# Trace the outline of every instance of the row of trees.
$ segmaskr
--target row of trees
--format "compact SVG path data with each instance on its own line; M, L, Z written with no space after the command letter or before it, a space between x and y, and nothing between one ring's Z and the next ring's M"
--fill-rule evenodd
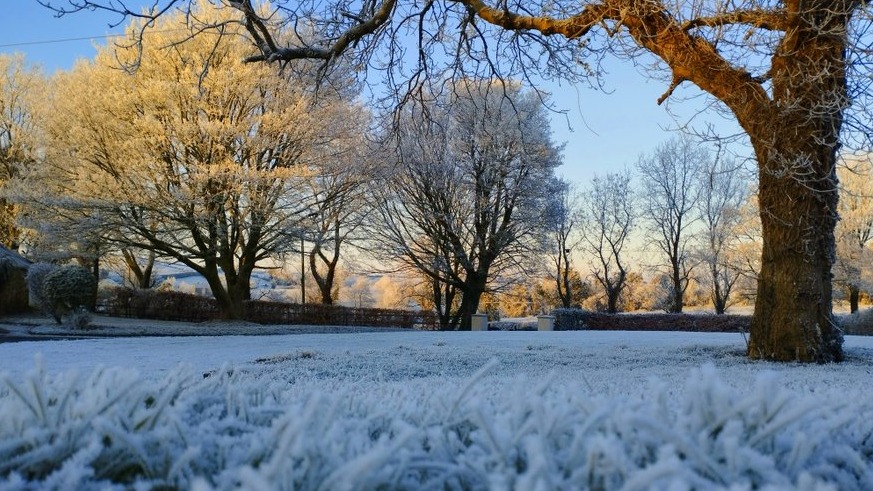
M761 3L755 2L675 3L614 0L502 3L496 6L480 0L417 2L382 0L351 6L346 2L277 2L273 10L258 9L250 0L226 2L246 29L253 51L246 60L285 63L303 59L324 60L322 74L341 64L382 71L401 97L451 76L482 75L525 78L538 74L580 80L597 73L597 57L607 52L633 58L647 55L658 62L670 84L660 103L670 98L681 84L691 82L737 121L748 137L757 161L762 243L761 270L748 355L773 360L837 361L842 358L840 333L833 322L831 272L834 260L837 195L836 164L841 143L868 142L866 102L869 52L865 38L870 18L867 3L842 1ZM175 6L189 13L197 1L157 0L149 12L132 12L114 2L91 0L54 8L63 13L98 7L153 20ZM290 25L311 34L311 38L282 36L282 28ZM227 23L197 22L202 29L222 30ZM411 41L415 50L405 51Z
M747 267L755 250L739 252L740 245L760 244L755 232L757 219L748 204L754 181L742 172L739 165L719 152L713 154L687 137L672 139L662 144L651 153L640 158L633 173L627 170L595 177L585 190L575 193L566 187L562 190L561 211L552 227L553 251L557 289L565 307L571 306L572 290L570 279L572 271L570 250L583 250L591 261L591 278L602 290L607 312L618 312L621 297L628 284L631 257L645 255L648 260L642 266L664 281L661 305L668 312L682 313L686 292L693 279L708 287L716 313L723 313L729 304L734 286L741 275L755 275L757 269ZM632 184L634 174L639 183Z
M43 253L76 258L96 265L98 259L121 258L138 287L151 287L151 270L157 257L179 260L204 276L228 316L239 315L253 269L267 261L301 253L323 304L337 299L339 258L347 246L362 246L384 263L422 280L414 300L436 310L444 328L465 328L486 292L505 291L551 269L555 303L568 307L601 290L604 310L615 312L621 308L630 280L643 271L663 280L660 302L648 302L671 312L681 312L691 280L707 289L717 314L726 310L738 278L756 276L760 241L754 207L750 206L753 177L719 151L711 153L688 137L669 140L636 163L636 187L629 171L596 176L583 191L553 177L561 149L552 142L540 95L505 82L467 80L409 103L381 131L369 132L367 111L351 101L355 91L324 89L312 98L314 80L297 74L297 91L286 89L287 80L266 67L241 63L241 45L232 41L231 33L181 44L164 32L145 39L144 50L173 45L174 57L145 57L134 74L115 69L114 57L141 54L103 49L96 58L48 81L18 57L4 56L4 101L3 138L5 195L20 204L6 203L4 242L14 246L20 234L11 217L31 231L28 246ZM865 275L871 226L870 160L854 159L845 168L836 278L847 288L853 311L867 283ZM656 260L630 268L628 262L645 253ZM167 27L185 25L179 17L166 17ZM579 274L573 256L588 264ZM537 260L548 256L551 268ZM49 141L43 148L28 142Z
M395 269L414 270L432 285L432 302L446 328L465 328L494 277L529 269L523 260L540 250L541 218L548 202L547 186L560 162L560 149L552 142L546 112L538 96L513 83L475 79L446 84L442 91L428 93L374 127L368 110L355 101L356 87L341 69L326 79L317 79L308 71L275 72L272 67L243 63L245 44L238 42L243 28L205 1L196 18L226 27L197 37L182 14L160 18L161 30L149 32L135 48L101 48L97 56L49 79L23 67L23 60L4 57L11 82L21 72L42 84L21 102L19 110L33 126L16 132L41 143L6 159L11 169L3 183L3 198L15 204L16 234L5 241L15 246L21 230L28 250L44 259L75 258L95 268L110 258L124 263L138 287L150 287L153 263L160 258L181 262L205 278L226 317L241 316L243 302L249 297L252 270L301 254L325 304L335 300L340 253L349 245L361 246ZM19 86L4 79L3 93L16 93ZM118 70L118 61L137 65L135 71Z
M559 191L559 207L550 228L553 284L563 306L573 306L573 278L572 250L582 250L592 283L600 289L605 310L612 312L620 310L630 271L661 281L660 299L652 304L669 312L682 312L690 285L706 290L715 313L722 314L737 297L735 288L739 281L755 284L760 267L761 236L754 175L734 158L727 157L718 146L712 152L689 137L678 137L667 141L639 159L633 171L617 172L595 177L588 186L575 192L566 183ZM866 155L847 157L837 171L841 183L840 220L836 228L836 258L833 281L844 292L853 313L858 310L860 295L873 291L873 251L869 248L873 229L873 160ZM756 297L754 292L744 291L742 297L747 300Z
M9 136L5 138L6 195L19 203L18 222L30 230L29 246L43 254L76 258L89 263L120 257L138 287L151 287L151 270L157 257L179 260L204 276L228 316L239 315L253 269L272 260L302 253L323 304L337 299L340 256L350 246L362 246L383 263L421 280L410 288L418 304L436 310L444 328L466 328L485 293L505 292L550 269L554 294L539 292L545 303L575 306L600 289L603 309L614 313L629 303L627 288L644 270L664 283L647 294L663 297L647 304L680 313L691 281L707 290L717 313L725 312L738 278L756 276L760 243L754 207L750 206L752 177L719 151L711 153L688 137L669 140L636 163L636 187L629 171L596 176L583 191L553 176L561 151L552 141L539 95L504 82L465 81L409 104L378 132L368 132L367 112L350 101L353 91L320 91L316 100L307 99L304 76L297 93L283 88L286 80L260 66L240 64L239 44L200 36L197 43L177 44L175 58L147 58L133 74L114 69L109 50L48 82L18 58L5 57L4 100L18 101L17 118L3 117ZM854 159L845 168L836 278L846 287L854 310L864 288L871 224L870 160ZM7 217L8 244L20 234ZM155 35L154 46L173 44L173 38ZM17 143L42 139L50 143L42 148ZM644 255L656 259L629 267L629 262ZM551 268L538 260L549 257Z

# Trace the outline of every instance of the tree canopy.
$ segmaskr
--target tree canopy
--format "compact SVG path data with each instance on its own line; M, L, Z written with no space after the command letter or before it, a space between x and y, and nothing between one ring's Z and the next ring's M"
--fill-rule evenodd
M44 96L45 79L38 69L27 67L21 55L0 54L0 192L8 182L25 172L37 159L38 147L38 136L36 119L37 101ZM0 193L0 244L12 248L18 247L20 231L15 222L17 213L16 207Z
M299 225L319 198L305 190L307 179L321 165L347 150L366 126L366 113L343 100L340 94L323 90L315 97L311 77L282 76L270 66L243 63L245 45L240 42L240 26L227 22L229 12L212 10L206 3L194 14L215 24L226 23L223 29L194 35L182 14L167 15L157 21L158 30L146 32L138 49L102 48L94 61L79 63L71 72L59 74L47 128L51 138L45 165L22 186L21 200L48 214L91 216L90 225L106 243L148 251L179 261L203 275L226 316L239 317L243 300L248 300L251 270L261 261L296 244ZM119 70L115 59L138 62L137 71Z

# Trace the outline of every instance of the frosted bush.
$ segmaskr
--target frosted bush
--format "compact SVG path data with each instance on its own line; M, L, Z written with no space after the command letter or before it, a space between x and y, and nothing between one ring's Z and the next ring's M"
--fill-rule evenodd
M577 308L559 308L552 310L551 315L555 317L555 323L554 328L557 330L584 330L588 328L586 322L590 313L586 310Z
M27 286L28 286L29 299L46 314L51 315L50 304L43 293L43 283L46 276L50 273L59 268L55 265L46 263L37 263L31 265L28 269L26 277Z
M844 333L850 335L873 335L873 308L863 309L851 314L839 316L837 320Z
M84 306L78 306L64 318L64 325L69 328L79 330L89 329L92 319L91 312L87 310Z
M69 313L74 312L81 308L88 308L94 304L96 293L96 280L90 271L80 266L69 265L59 268L46 274L42 282L42 296L52 316L60 323L63 316Z
M761 378L752 390L741 392L722 383L712 367L693 373L681 396L668 385L654 387L648 397L593 398L582 386L520 380L509 385L486 375L493 363L467 380L445 379L438 386L426 379L387 383L360 380L333 390L318 377L285 380L282 363L264 375L225 367L207 377L180 368L158 382L145 381L129 371L100 369L85 377L72 373L50 376L40 368L17 382L6 377L0 391L0 490L49 489L272 489L497 489L564 490L587 489L867 489L873 481L873 409L868 399L832 403L783 389L772 376Z

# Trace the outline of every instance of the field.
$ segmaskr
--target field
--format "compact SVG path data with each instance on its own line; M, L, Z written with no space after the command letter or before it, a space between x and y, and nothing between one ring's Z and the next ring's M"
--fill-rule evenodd
M745 343L741 334L619 331L449 333L408 331L400 332L193 337L150 337L10 343L0 344L0 415L0 489L145 489L162 486L172 489L699 489L869 489L873 484L873 397L867 387L873 367L873 337L846 337L847 362L815 366L750 362L743 355Z

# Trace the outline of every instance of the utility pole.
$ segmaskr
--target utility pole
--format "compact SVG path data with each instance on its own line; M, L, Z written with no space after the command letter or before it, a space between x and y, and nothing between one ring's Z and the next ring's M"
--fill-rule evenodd
M301 245L301 250L300 254L301 262L301 278L300 276L301 284L301 303L302 305L306 303L305 277L305 255L304 238L301 232L301 237L300 241Z

